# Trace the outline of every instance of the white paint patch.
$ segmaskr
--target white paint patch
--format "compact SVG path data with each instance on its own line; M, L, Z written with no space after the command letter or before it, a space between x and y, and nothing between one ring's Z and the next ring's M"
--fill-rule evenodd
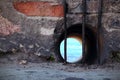
M41 32L42 35L52 35L54 32L54 28L50 29L45 28L41 28L40 32Z
M106 28L107 32L119 31L120 31L119 29L110 28Z
M35 16L34 17L30 16L26 18L31 19L35 19L42 20L40 19L52 20L56 20L54 21L58 20L62 20L64 18L62 17L47 17Z

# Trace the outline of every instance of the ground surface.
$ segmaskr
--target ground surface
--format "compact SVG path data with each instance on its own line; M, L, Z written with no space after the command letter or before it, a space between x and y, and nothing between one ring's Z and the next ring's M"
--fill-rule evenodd
M21 65L17 63L9 62L11 63L7 62L9 63L0 63L0 80L120 80L120 64L118 63L112 64L108 64L101 66L94 66L96 65L89 66L85 67L87 66L82 67L81 65L77 65L73 64L64 65L61 63L46 62L42 63L29 63L26 65Z

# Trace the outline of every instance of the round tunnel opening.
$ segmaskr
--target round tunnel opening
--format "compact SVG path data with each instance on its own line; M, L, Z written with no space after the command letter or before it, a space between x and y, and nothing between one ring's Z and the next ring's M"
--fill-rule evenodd
M71 63L79 63L92 64L96 63L98 58L97 50L96 39L96 28L89 25L86 25L85 30L85 51L84 55L83 53L79 55L78 54L78 59L73 60L75 61L69 61L69 60L66 62ZM78 40L81 45L82 43L82 24L76 24L74 25L73 25L67 28L67 39L71 38L76 40L77 42ZM64 31L59 35L60 36L55 38L57 38L56 40L55 49L56 47L55 52L56 50L55 54L57 61L64 62L63 51L65 50L61 51L61 46L64 41ZM75 52L75 49L70 49L74 51L71 52ZM78 50L82 52L82 50L80 49ZM73 57L75 53L73 53L72 57ZM70 51L67 51L68 56L69 54L68 52ZM68 44L67 46L69 46ZM82 46L81 47L82 49Z
M82 42L81 38L77 38L73 36L69 37L67 39L67 62L72 63L78 62L78 61L82 59ZM63 59L64 59L64 40L63 40L60 45L60 52Z

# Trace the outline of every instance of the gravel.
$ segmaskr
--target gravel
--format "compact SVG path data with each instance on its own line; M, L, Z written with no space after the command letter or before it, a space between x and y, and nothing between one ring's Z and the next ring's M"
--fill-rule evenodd
M93 65L89 66L85 66L84 64L84 66L79 64L71 64L63 65L63 63L48 62L38 63L30 63L23 65L22 65L18 63L14 63L10 62L11 63L7 62L9 63L0 63L0 80L120 80L120 63L108 64L107 64L100 66ZM94 66L96 67L93 67Z

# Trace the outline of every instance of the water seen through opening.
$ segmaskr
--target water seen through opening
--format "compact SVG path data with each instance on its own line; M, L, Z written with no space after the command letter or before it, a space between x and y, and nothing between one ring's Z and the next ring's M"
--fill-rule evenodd
M82 59L82 41L80 41L75 38L67 38L67 62L72 63L76 62ZM60 51L61 55L63 58L64 60L64 40L63 40L60 45Z

